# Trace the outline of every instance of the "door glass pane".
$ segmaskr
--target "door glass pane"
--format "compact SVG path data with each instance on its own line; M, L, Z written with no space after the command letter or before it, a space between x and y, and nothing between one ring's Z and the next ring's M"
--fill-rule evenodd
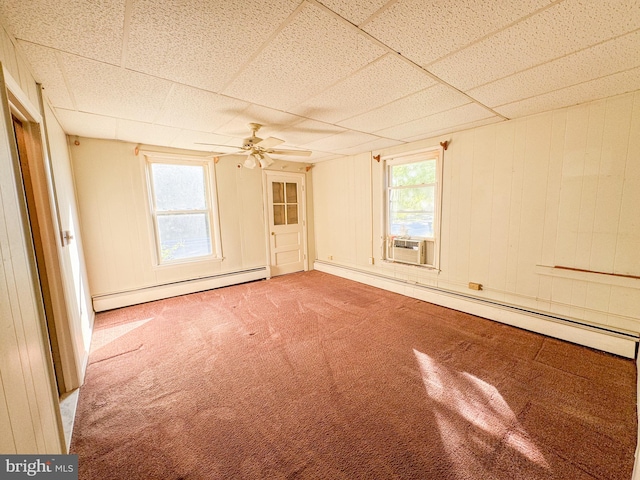
M274 225L285 225L286 223L285 212L285 206L283 205L274 205L273 208Z
M284 183L282 182L273 182L272 184L273 196L273 202L276 203L285 203L284 196Z
M287 205L287 224L298 224L298 206L296 205Z
M160 241L161 250L160 255L162 261L183 259L208 255L212 253L209 229L208 215L204 213L196 214L174 214L158 215L157 219Z
M286 203L298 203L297 200L297 184L295 183L286 183Z
M156 204L156 209L160 211L183 210L203 210L207 208L206 201L205 178L205 168L200 165L185 165L154 163L151 166L151 171Z

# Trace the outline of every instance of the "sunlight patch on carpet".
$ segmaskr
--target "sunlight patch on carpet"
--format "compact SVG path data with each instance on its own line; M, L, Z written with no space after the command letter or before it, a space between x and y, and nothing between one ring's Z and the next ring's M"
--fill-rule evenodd
M467 460L460 448L461 444L470 447L477 453L486 458L498 454L500 449L509 448L528 461L541 468L550 469L549 463L521 425L512 409L494 386L466 372L459 372L438 363L429 356L414 349L414 353L417 360L428 397L436 403L436 418L444 445L451 456L451 460L464 471L467 467Z
M121 337L153 320L153 317L137 321L125 323L99 329L94 332L92 343L92 353L111 343Z

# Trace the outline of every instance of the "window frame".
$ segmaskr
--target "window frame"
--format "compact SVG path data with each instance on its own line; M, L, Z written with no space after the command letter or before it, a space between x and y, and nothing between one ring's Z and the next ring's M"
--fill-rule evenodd
M144 165L147 193L147 205L152 231L154 255L154 266L163 267L212 261L222 261L221 241L214 158L210 156L203 157L155 152L142 151L145 160ZM197 166L203 167L204 172L204 183L206 208L197 210L172 210L159 212L156 207L157 202L152 174L152 168L154 164ZM211 244L211 252L210 254L172 260L162 260L162 253L158 217L179 214L199 214L206 213L209 224L209 240Z
M425 240L433 243L433 263L419 265L420 267L434 269L439 271L440 257L441 220L442 204L442 189L444 149L440 147L433 147L424 149L385 156L380 159L384 161L383 172L384 193L383 218L383 255L385 261L397 263L389 257L389 242L392 237L398 237L390 233L390 211L391 191L399 187L391 187L391 167L401 165L430 160L435 160L436 168L435 183L415 185L419 186L435 186L434 197L433 226L433 237L410 236L405 238L417 240Z

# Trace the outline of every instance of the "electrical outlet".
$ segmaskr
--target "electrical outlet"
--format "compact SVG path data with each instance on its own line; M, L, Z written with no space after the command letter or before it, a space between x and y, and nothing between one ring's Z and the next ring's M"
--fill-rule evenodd
M468 287L473 290L478 290L476 291L482 290L482 284L479 283L469 282Z
M333 260L333 256L331 255L329 255L328 258L328 260Z
M368 261L369 265L374 265L374 257L369 257Z

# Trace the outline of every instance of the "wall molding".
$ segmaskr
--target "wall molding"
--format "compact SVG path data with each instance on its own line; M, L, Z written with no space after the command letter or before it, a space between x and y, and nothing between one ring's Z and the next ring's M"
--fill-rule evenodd
M316 261L313 267L317 270L442 306L552 337L629 358L636 358L636 347L639 340L638 335L590 325L579 321L550 315L492 301L468 296L458 293L396 279L370 272L320 261Z
M124 307L171 297L193 293L268 278L268 272L266 266L253 269L233 272L212 276L137 289L102 295L96 295L92 297L94 310L98 312Z

